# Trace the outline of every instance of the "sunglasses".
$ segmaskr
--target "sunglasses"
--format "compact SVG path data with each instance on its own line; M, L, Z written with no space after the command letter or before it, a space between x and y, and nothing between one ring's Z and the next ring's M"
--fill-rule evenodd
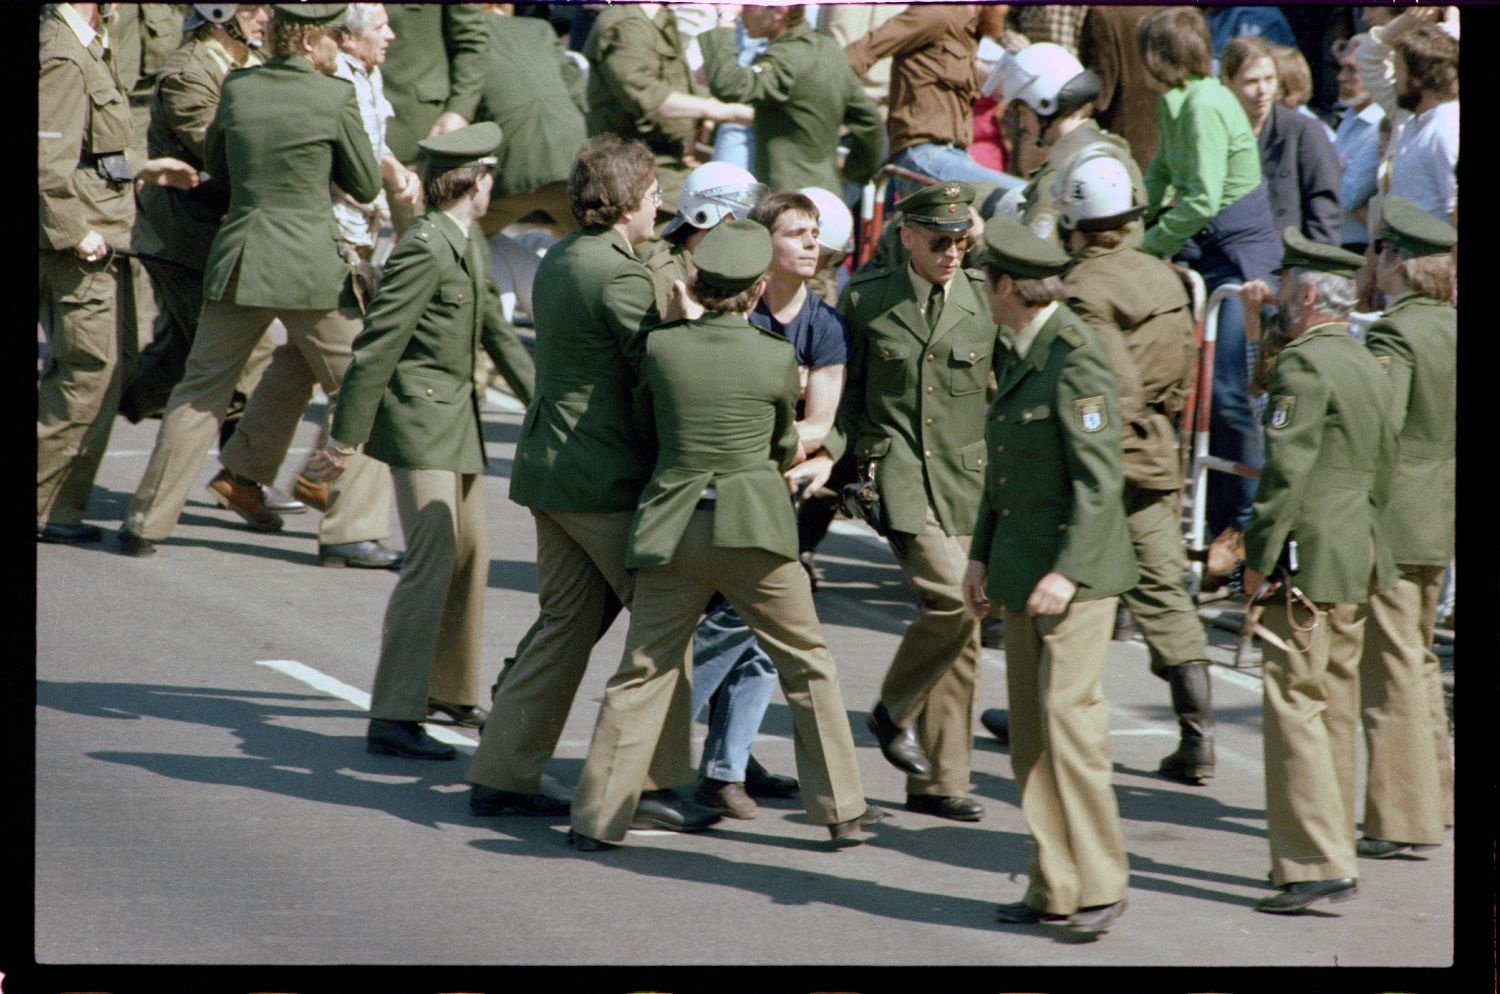
M957 247L959 252L965 252L974 244L968 234L956 237L950 236L943 236L926 239L927 246L930 252L941 254L947 252L950 247Z

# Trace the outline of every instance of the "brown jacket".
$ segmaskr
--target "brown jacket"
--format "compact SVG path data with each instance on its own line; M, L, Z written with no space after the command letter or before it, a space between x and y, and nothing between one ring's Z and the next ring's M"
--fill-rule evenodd
M1196 355L1191 304L1182 281L1163 261L1124 246L1108 249L1092 246L1080 251L1064 280L1070 307L1094 330L1114 366L1120 401L1122 443L1126 481L1146 490L1177 490L1182 484L1175 418L1183 406Z
M862 76L878 59L893 55L889 100L888 130L890 155L910 146L926 143L949 143L966 148L972 141L972 107L980 92L975 63L979 6L974 4L915 4L844 49L855 75Z

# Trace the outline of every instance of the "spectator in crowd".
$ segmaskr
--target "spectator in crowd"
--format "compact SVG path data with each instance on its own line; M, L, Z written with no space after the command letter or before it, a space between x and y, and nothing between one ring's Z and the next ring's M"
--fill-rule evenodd
M1313 93L1312 75L1306 59L1300 50L1286 46L1270 46L1271 52L1276 67L1277 79L1277 100L1281 105L1322 124L1325 135L1331 143L1335 136L1333 130L1308 105Z
M754 112L744 103L727 103L701 93L693 78L671 8L659 3L615 4L601 11L590 30L582 51L591 66L587 84L587 130L590 137L610 134L642 141L655 155L662 199L660 214L669 219L676 211L678 193L689 171L700 163L696 143L700 121L750 123Z
M1095 100L1095 117L1100 127L1125 139L1139 168L1143 173L1155 156L1157 138L1156 103L1162 91L1160 83L1146 70L1137 41L1138 26L1142 19L1157 8L1146 6L1100 4L1089 7L1083 26L1079 49L1079 61L1096 72L1100 82L1100 91Z
M570 841L580 851L602 850L622 840L635 815L656 738L680 731L666 726L686 647L706 600L717 590L743 615L773 658L791 714L804 804L812 822L827 826L836 845L856 841L861 829L884 815L865 801L834 663L823 641L806 576L796 562L795 531L782 475L802 457L793 408L797 392L796 358L784 338L753 328L746 319L762 290L773 247L764 226L730 219L709 231L696 252L692 299L705 309L701 316L653 330L640 369L644 408L650 411L661 450L629 529L626 566L637 571L631 623L620 668L609 682L572 805Z
M121 390L135 362L137 339L130 272L112 251L129 243L135 215L131 170L125 155L133 140L129 106L108 58L108 35L97 3L59 3L43 14L39 31L38 125L39 254L38 259L39 318L48 343L48 361L37 388L37 537L40 542L81 543L101 541L102 530L83 521L98 468L107 448ZM198 171L183 160L165 158L149 160L134 177L140 183L169 182L185 190L198 185Z
M861 75L880 58L893 56L888 123L890 162L939 181L985 181L1007 189L1023 185L1015 176L979 165L966 152L972 140L972 109L981 92L975 61L979 37L999 35L1006 9L973 4L934 5L914 4L864 37L846 45L844 51L855 74ZM902 180L891 185L894 196L905 196L917 187Z
M1356 66L1356 52L1364 40L1364 35L1356 35L1338 48L1338 103L1342 111L1335 134L1334 146L1343 170L1339 199L1343 212L1340 228L1340 247L1363 255L1370 241L1366 223L1369 202L1376 192L1379 157L1379 125L1386 115L1365 89Z
M344 4L276 7L268 33L270 60L261 68L228 76L204 142L204 167L228 202L227 215L210 248L204 279L204 304L183 378L172 392L150 461L128 509L118 540L127 555L149 555L175 527L203 458L210 447L244 362L272 319L280 318L288 334L252 397L239 427L219 458L225 469L210 482L210 496L258 530L279 530L282 519L267 509L260 485L273 480L315 382L323 388L332 410L361 320L350 286L350 270L326 228L306 225L307 217L332 218L328 182L367 203L381 191L379 168L364 130L353 86L331 79L340 52L333 26L343 20ZM400 554L381 545L390 517L388 475L382 465L357 454L331 492L319 533L321 563L389 568L400 564ZM279 357L284 376L274 377Z
M825 4L818 9L817 30L832 37L842 49L870 33L907 9L908 4L896 2L883 3L843 3ZM887 118L889 111L890 88L893 59L887 56L875 61L860 75L861 85L879 111L882 119Z
M745 6L739 15L748 36L768 39L767 49L748 67L738 64L732 31L725 27L705 33L700 39L709 87L718 98L748 104L755 108L752 129L754 152L752 173L774 189L794 189L809 185L837 188L842 175L859 184L874 176L883 156L883 130L880 115L830 38L813 30L804 17L804 6ZM840 131L848 128L847 155L839 162Z
M1295 46L1298 41L1285 15L1276 6L1227 6L1209 8L1204 12L1210 28L1213 60L1217 63L1225 46L1236 37L1255 37L1272 44Z
M1167 89L1158 102L1161 141L1145 177L1148 211L1143 250L1162 257L1177 257L1202 273L1209 293L1225 282L1242 282L1267 277L1279 261L1280 249L1254 134L1239 99L1212 75L1208 28L1202 14L1190 6L1159 9L1140 21L1139 42L1147 70ZM1237 300L1227 300L1219 312L1210 431L1210 454L1253 468L1261 462L1261 441L1248 391L1248 359L1242 310ZM1255 483L1247 478L1217 472L1210 475L1207 515L1210 534L1243 529Z
M1059 45L1077 58L1084 23L1091 8L1075 4L1027 4L1015 4L1010 10L1010 17L1016 28L1031 44L1048 43Z
M1338 197L1341 179L1337 155L1318 122L1284 106L1278 99L1278 70L1272 49L1264 42L1251 36L1230 40L1220 55L1222 81L1237 97L1257 138L1262 174L1266 179L1274 223L1278 231L1290 226L1316 242L1337 245L1341 212Z
M1360 670L1360 688L1368 761L1360 856L1383 858L1440 845L1454 817L1453 771L1441 668L1431 649L1443 573L1455 550L1457 311L1451 302L1453 265L1450 253L1457 240L1456 229L1401 198L1392 196L1386 203L1377 257L1377 283L1393 302L1367 332L1365 342L1391 380L1398 451L1382 532L1398 568L1395 586L1370 598Z
M1349 331L1347 317L1356 299L1354 276L1363 259L1334 246L1315 242L1288 227L1277 294L1278 318L1288 340L1273 364L1266 417L1266 458L1246 536L1242 586L1253 601L1265 600L1264 689L1265 788L1272 884L1279 892L1255 903L1255 911L1294 914L1326 900L1345 901L1357 896L1355 742L1359 708L1358 673L1362 632L1359 611L1370 596L1389 590L1396 576L1382 521L1396 454L1389 385L1380 364ZM1266 293L1264 282L1246 285L1247 306L1258 309Z
M391 466L398 511L406 540L407 562L387 605L371 700L367 752L420 760L452 760L456 750L428 736L419 723L433 710L449 716L458 724L481 728L487 713L479 707L482 618L489 563L482 482L486 461L472 371L476 347L499 348L498 296L488 276L487 248L477 221L486 212L501 131L492 122L485 122L419 141L428 211L408 229L393 253L355 344L327 445L309 461L309 476L335 479L358 449Z

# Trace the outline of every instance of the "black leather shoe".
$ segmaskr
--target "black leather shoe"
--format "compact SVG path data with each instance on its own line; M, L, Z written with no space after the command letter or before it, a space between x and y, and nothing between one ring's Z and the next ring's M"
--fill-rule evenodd
M1358 856L1379 859L1389 858L1403 852L1424 852L1439 848L1435 845L1426 845L1368 838L1359 838L1356 844L1356 852Z
M98 542L103 539L103 531L96 526L80 524L75 525L50 523L45 525L39 525L37 529L37 542L54 544L81 544Z
M404 553L384 547L379 541L369 540L359 542L319 545L320 565L326 567L353 567L377 569L398 568L404 559Z
M867 806L865 812L856 818L828 825L830 837L836 843L844 846L857 845L863 841L863 830L889 817L888 813L876 806Z
M566 815L570 810L569 802L538 793L532 794L507 791L472 783L469 799L469 811L476 816L496 816L508 813L548 817Z
M607 842L578 833L570 829L567 835L567 842L574 849L581 852L594 852L611 850L617 848L616 844Z
M746 792L752 797L769 798L782 798L791 796L797 793L799 789L798 781L792 777L769 773L752 754L747 761L744 784Z
M913 728L904 729L894 723L884 705L877 701L868 718L868 729L876 736L883 754L892 765L910 775L922 777L929 776L932 771L930 762L918 742Z
M1068 917L1067 924L1075 934L1088 935L1095 935L1107 932L1112 923L1122 915L1127 903L1123 900L1110 904L1081 908Z
M980 716L980 724L1003 745L1009 746L1008 710L999 708L991 708L983 711Z
M1357 879L1351 877L1328 880L1298 882L1283 886L1280 893L1256 902L1254 909L1260 912L1286 914L1299 912L1320 901L1327 899L1335 904L1356 899L1358 892Z
M1031 924L1065 922L1069 917L1058 914L1049 913L1036 909L1023 902L1016 902L997 905L997 917L1000 922L1011 924Z
M722 814L718 811L684 800L669 790L659 790L643 793L628 827L635 829L651 829L682 832L691 832L705 830L722 819Z
M960 821L978 821L982 819L984 812L983 806L971 797L963 796L917 795L908 795L905 806L908 811L933 815Z
M121 528L116 534L117 541L122 553L132 556L141 557L154 555L156 551L155 542L144 538L125 528Z
M371 754L396 756L404 758L422 760L453 760L457 753L453 747L435 740L414 721L394 721L371 718L367 734L366 751Z
M488 717L488 711L477 705L455 705L428 699L428 716L442 715L449 719L441 723L462 727L482 729Z

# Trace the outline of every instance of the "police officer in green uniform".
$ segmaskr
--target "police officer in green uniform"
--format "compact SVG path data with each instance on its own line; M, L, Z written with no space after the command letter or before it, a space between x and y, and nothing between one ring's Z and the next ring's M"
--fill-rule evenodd
M1457 309L1452 305L1452 248L1457 242L1456 229L1398 196L1385 201L1376 259L1377 285L1393 302L1366 333L1366 345L1390 377L1399 450L1382 529L1399 573L1394 587L1371 597L1359 671L1368 768L1359 855L1381 858L1442 843L1444 827L1453 823L1453 775L1440 666L1431 649L1441 576L1454 551Z
M686 681L685 656L705 603L718 590L733 605L774 660L793 721L796 760L806 809L813 823L827 825L835 841L849 840L879 814L868 809L860 783L853 741L831 656L821 635L806 574L798 563L795 522L782 473L803 457L795 425L798 378L794 352L786 338L754 328L746 318L759 298L772 253L770 234L757 222L729 220L710 230L695 252L694 299L708 309L700 318L662 326L650 334L641 368L641 409L660 442L656 465L630 524L626 567L637 571L630 627L620 668L609 683L572 806L572 845L594 851L623 839L634 813L657 737L687 734L667 724L674 689Z
M878 108L864 91L835 40L806 24L802 5L744 6L739 16L749 37L770 39L767 47L748 67L739 65L735 30L725 27L706 32L700 39L710 90L719 99L746 103L756 108L752 128L754 154L752 173L778 191L813 186L840 190L840 170L836 160L841 127L848 127L847 153L842 170L844 178L860 184L873 177L884 156L885 127Z
M575 160L569 183L572 212L580 226L549 249L537 273L534 317L537 329L536 386L516 449L510 497L531 510L537 530L538 596L541 614L504 676L467 775L472 813L557 815L567 804L544 794L540 776L559 738L594 644L620 608L631 601L635 579L625 566L627 535L640 492L650 474L655 453L632 425L631 406L647 328L656 323L650 277L632 248L652 238L660 196L653 154L643 145L609 136L590 141ZM689 697L685 686L672 699L672 714L650 773L655 789L642 797L635 814L642 824L676 830L704 828L719 815L686 804L665 788L690 778Z
M357 448L391 466L396 502L406 540L407 561L387 607L370 711L368 751L417 759L453 759L455 750L422 732L419 722L434 709L463 725L481 727L486 714L479 704L482 613L489 566L482 483L486 462L473 370L476 348L500 352L506 334L498 294L489 277L488 250L477 222L487 208L501 135L496 124L485 122L421 141L427 212L408 229L390 258L346 372L328 446L309 463L310 473L335 478Z
M1134 587L1138 576L1124 509L1119 405L1109 356L1091 329L1061 302L1066 292L1059 277L1070 261L1064 252L1036 237L1011 217L987 222L981 257L987 306L1004 333L997 392L985 418L985 442L991 456L963 583L964 600L971 614L981 618L997 607L1003 613L1012 764L1024 819L1036 843L1024 899L998 906L999 920L1009 923L1063 922L1080 933L1101 933L1124 911L1128 869L1110 776L1108 712L1100 683L1119 594Z
M1372 354L1350 334L1346 318L1357 299L1353 278L1363 259L1343 249L1311 242L1292 227L1285 228L1277 303L1288 341L1273 365L1265 419L1266 457L1245 536L1244 591L1264 602L1264 740L1268 827L1273 883L1281 892L1256 903L1256 911L1293 914L1323 900L1345 901L1357 896L1355 853L1355 742L1359 700L1357 684L1363 625L1359 608L1371 595L1388 590L1397 578L1381 520L1396 455L1388 378Z
M887 759L907 774L907 809L962 820L981 819L984 808L968 795L974 711L980 653L978 622L965 611L960 585L983 482L985 388L997 359L997 330L983 299L981 275L961 268L975 191L968 183L954 182L927 187L901 201L900 241L910 254L908 265L860 274L848 281L838 305L852 336L852 354L836 424L824 444L835 461L850 447L863 472L872 474L883 508L883 524L904 575L919 599L918 614L901 641L869 720Z
M269 531L281 527L280 517L266 510L260 485L273 481L315 381L334 402L361 322L349 284L349 271L330 232L307 219L329 217L327 186L331 180L356 199L372 200L380 190L380 172L362 125L352 85L331 75L339 49L331 28L342 19L345 4L277 4L270 27L271 58L261 68L228 76L204 142L204 167L227 202L227 217L212 242L204 275L204 303L184 377L173 390L150 461L130 505L118 539L127 555L150 555L175 526L246 361L271 319L279 317L288 331L289 377L275 384L263 377L221 459L225 469L209 486L214 498L255 526ZM319 526L320 558L327 563L390 567L400 563L400 554L379 544L389 524L388 473L382 464L358 455L333 487L328 511Z
M1207 644L1203 625L1182 581L1187 571L1180 521L1182 474L1176 420L1185 402L1196 354L1191 303L1181 278L1165 263L1132 247L1131 232L1146 207L1127 166L1116 157L1099 151L1076 158L1061 179L1062 196L1057 205L1059 230L1074 261L1064 278L1069 308L1089 325L1107 352L1116 375L1125 476L1124 501L1141 581L1121 596L1149 649L1152 674L1167 681L1180 728L1180 746L1160 763L1159 773L1195 785L1214 775L1213 718Z

